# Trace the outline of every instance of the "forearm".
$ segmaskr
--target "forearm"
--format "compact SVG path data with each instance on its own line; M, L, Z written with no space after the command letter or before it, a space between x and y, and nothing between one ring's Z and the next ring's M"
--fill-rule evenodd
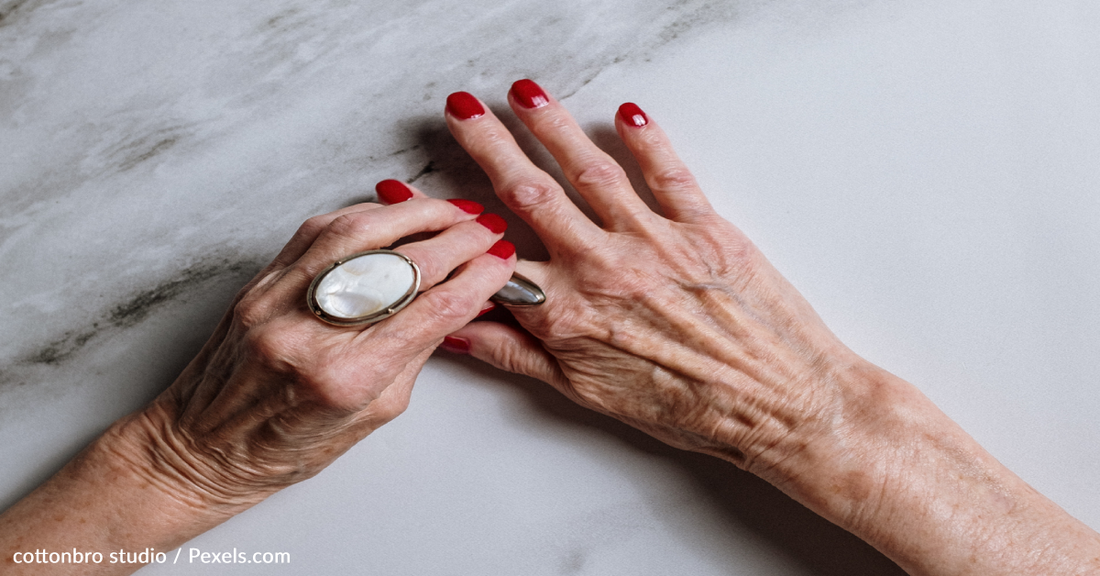
M914 576L1094 574L1100 572L1100 536L1025 483L997 461L913 386L879 369L863 365L840 384L847 387L848 404L832 436L797 455L787 467L807 471L776 482L784 490L830 520L872 544Z
M144 457L132 448L137 445L127 436L138 432L132 417L117 424L83 451L52 478L0 516L0 549L4 574L44 574L119 575L132 573L144 564L136 562L138 552L168 553L186 541L223 521L229 516L215 513L201 501L181 491L174 491L154 477L138 459ZM68 553L68 563L45 563L53 551L61 561L61 553Z

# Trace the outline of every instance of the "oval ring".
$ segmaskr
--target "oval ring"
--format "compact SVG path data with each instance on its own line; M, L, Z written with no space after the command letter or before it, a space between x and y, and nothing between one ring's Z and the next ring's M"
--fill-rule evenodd
M420 269L409 257L392 250L381 249L360 252L337 260L315 276L307 291L307 304L311 312L324 322L338 326L359 326L373 324L396 314L416 297L421 281Z

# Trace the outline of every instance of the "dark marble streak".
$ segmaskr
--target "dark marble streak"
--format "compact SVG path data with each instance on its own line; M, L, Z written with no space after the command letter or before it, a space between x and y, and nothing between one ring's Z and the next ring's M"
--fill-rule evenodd
M173 277L163 280L159 284L130 295L118 304L106 310L100 318L92 322L91 326L65 332L62 337L34 350L17 360L15 364L41 364L55 366L67 361L93 339L105 332L129 328L141 322L169 302L184 295L197 293L212 280L227 278L238 279L252 275L263 266L256 262L213 258L209 261L202 261L181 270Z
M196 171L204 168L194 156L233 137L235 130L256 125L252 113L274 113L297 94L340 87L342 81L330 68L345 64L365 50L365 59L385 41L355 32L354 21L368 17L370 30L382 32L400 27L435 26L454 9L454 4L424 1L397 9L376 4L354 9L342 2L311 3L284 2L265 12L264 7L232 7L254 23L242 29L215 30L214 40L226 46L199 75L204 79L206 96L227 100L231 111L220 116L190 114L181 109L190 95L135 89L145 81L140 77L118 78L121 93L134 93L129 99L101 103L92 123L42 117L41 123L69 141L50 149L49 169L22 180L0 180L0 194L15 214L26 214L22 224L3 226L6 238L28 224L48 235L53 209L39 201L52 197L64 199L82 188L124 204L136 221L153 220L140 205L132 206L124 198L138 192L146 198L184 193L149 189L149 173L161 162L190 162ZM399 112L417 78L421 78L421 101L437 101L453 90L475 83L497 86L497 94L479 92L486 99L499 100L511 80L525 75L538 79L565 100L607 67L647 57L652 51L697 28L720 25L736 17L738 4L684 0L673 2L641 2L624 11L613 2L581 7L543 5L534 11L526 2L505 3L481 14L476 6L468 10L465 25L442 37L417 38L405 56L414 62L411 73L359 83L383 98L364 109L334 110L348 128L326 135L318 142L308 135L302 143L315 152L298 166L280 165L272 178L303 167L319 180L360 180L362 173L391 173L396 159L398 176L412 182L451 166L470 171L469 163L437 162L441 146L427 154L414 126L410 133ZM100 283L55 296L73 300L79 313L53 319L38 343L23 347L17 361L40 360L54 364L72 356L109 317L116 301L90 298L85 289L115 293L120 283L107 277ZM126 286L145 284L137 293L153 293L176 277L188 277L192 268L145 273L122 262L116 273ZM33 33L34 12L50 2L18 2L4 7L10 23L23 23L23 30L9 28L6 34ZM81 13L101 10L93 5L74 5L41 17L56 28L74 27ZM186 249L197 256L240 233L211 227L198 244ZM244 194L261 206L258 215L240 214L261 222L278 203L259 197L272 192L260 184ZM20 77L28 85L54 83L52 75L36 76L33 69L40 47L33 52ZM4 114L11 120L33 95L16 91ZM73 50L64 37L51 40L50 53ZM254 179L263 166L251 166L245 161L242 174ZM131 231L119 230L119 242L140 243ZM278 245L279 237L254 238L254 244ZM291 201L292 220L301 220L310 212L294 207ZM138 95L150 103L135 109L129 102ZM379 70L391 64L368 63L363 71ZM318 46L309 57L302 57L303 46ZM103 260L102 255L87 253L87 261ZM92 299L100 302L97 309L86 308ZM118 265L107 260L104 273ZM390 126L378 125L387 117ZM430 120L439 129L439 118ZM240 257L256 260L255 254Z

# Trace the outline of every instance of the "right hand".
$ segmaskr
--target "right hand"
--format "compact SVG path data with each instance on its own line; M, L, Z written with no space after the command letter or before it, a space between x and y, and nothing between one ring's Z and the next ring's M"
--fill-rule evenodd
M551 176L535 167L491 112L470 116L476 101L467 95L465 108L448 109L447 122L459 142L487 172L500 198L534 229L552 256L548 262L519 262L516 269L543 287L548 299L541 307L511 309L524 330L485 321L468 325L450 336L464 340L471 354L495 366L544 380L577 402L628 423L672 445L720 456L764 478L812 509L871 543L915 575L1095 574L1100 568L1100 537L1046 499L1000 464L913 386L868 363L844 346L825 326L803 297L777 272L741 231L715 213L661 130L636 107L624 105L616 119L617 131L639 164L663 214L652 212L631 188L623 170L589 140L564 109L531 82L514 84L509 101L516 114L557 160L568 180L601 220L597 226L574 205Z
M483 106L483 115L463 120L451 110L446 119L459 142L487 172L500 198L534 229L552 256L548 262L521 262L516 269L544 288L549 298L543 306L511 309L527 333L501 324L474 323L451 335L468 342L471 354L495 366L545 380L578 403L621 420L675 446L717 455L779 483L803 470L775 470L836 431L831 429L848 417L841 374L863 364L825 326L802 296L773 268L746 236L714 211L659 127L651 121L634 123L641 111L625 108L617 116L616 129L638 161L664 215L652 212L633 190L623 170L590 141L560 104L544 94L538 107L529 107L522 90L538 89L518 83L509 100L514 111L557 160L567 178L603 222L598 226L576 207L555 180L530 162L501 123Z

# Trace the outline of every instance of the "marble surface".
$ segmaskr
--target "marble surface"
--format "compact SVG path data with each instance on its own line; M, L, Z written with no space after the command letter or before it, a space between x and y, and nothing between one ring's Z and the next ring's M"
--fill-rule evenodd
M376 180L407 179L438 197L465 196L501 210L483 178L447 134L440 115L448 92L469 89L506 115L505 93L512 80L530 76L562 99L601 145L623 158L610 123L618 103L633 100L665 127L721 212L744 228L852 348L918 385L1008 466L1093 528L1100 528L1100 457L1100 73L1100 4L1089 0L843 0L496 2L485 0L158 1L0 0L0 506L6 507L48 476L115 418L138 408L164 388L201 345L233 294L308 216L371 197ZM408 412L364 441L320 476L277 495L188 545L210 551L291 552L293 564L281 566L197 566L184 563L147 568L147 574L900 574L887 559L756 479L711 458L674 451L616 422L582 411L541 385L441 354L423 371ZM527 258L545 254L515 218L509 234ZM548 159L525 137L540 163Z

